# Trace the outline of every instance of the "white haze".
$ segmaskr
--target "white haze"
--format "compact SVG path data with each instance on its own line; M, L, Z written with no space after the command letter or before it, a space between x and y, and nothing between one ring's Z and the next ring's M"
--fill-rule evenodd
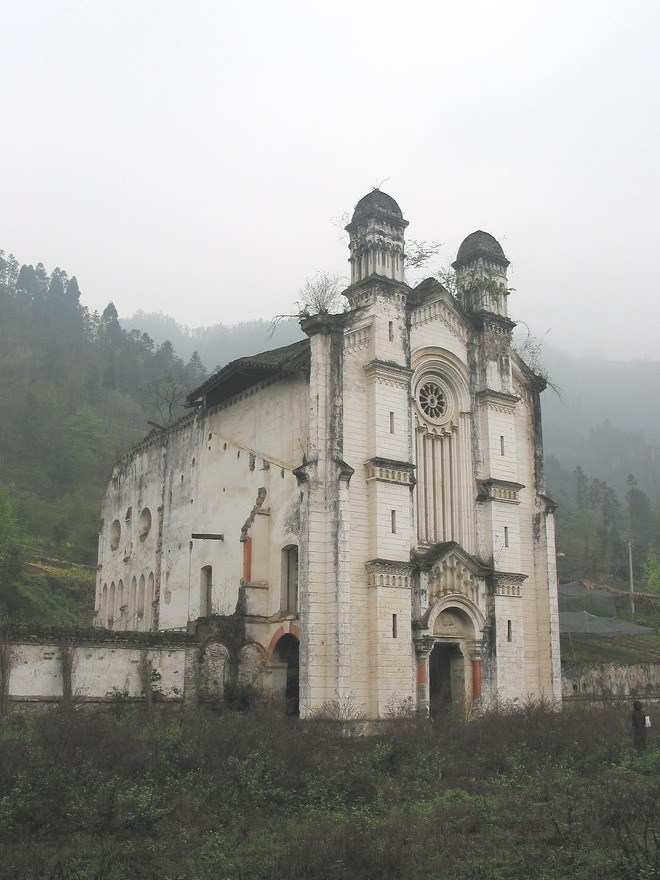
M542 336L575 353L600 353L612 358L657 357L656 331L658 286L655 265L659 219L660 4L655 0L521 0L445 2L254 0L244 3L215 0L12 1L3 8L0 246L24 261L62 267L78 276L85 305L101 309L111 300L125 317L138 309L163 312L190 326L230 323L288 312L305 280L319 271L348 272L344 225L356 201L376 184L396 198L410 224L407 238L443 242L437 266L451 262L462 239L476 228L494 233L511 261L511 311Z

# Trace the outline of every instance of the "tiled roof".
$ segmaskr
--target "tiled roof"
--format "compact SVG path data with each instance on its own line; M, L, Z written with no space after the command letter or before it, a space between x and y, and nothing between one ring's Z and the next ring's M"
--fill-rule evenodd
M206 399L207 406L211 406L240 392L273 375L296 372L308 369L310 360L310 344L308 338L287 346L247 356L234 360L188 395L188 404L192 405L201 400Z

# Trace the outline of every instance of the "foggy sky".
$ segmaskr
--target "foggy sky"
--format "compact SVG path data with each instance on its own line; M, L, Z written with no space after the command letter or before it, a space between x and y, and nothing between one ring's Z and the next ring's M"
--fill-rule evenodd
M138 310L163 312L190 326L229 323L290 312L305 279L320 271L348 274L346 225L356 201L377 184L397 200L410 224L406 238L444 243L439 256L423 275L452 261L462 239L477 228L496 235L510 260L510 313L566 351L620 358L657 357L659 209L660 4L655 0L452 0L376 0L317 2L298 0L95 0L12 0L4 6L0 76L3 116L0 126L0 247L23 261L61 267L78 277L85 306L101 309L112 299L122 317Z

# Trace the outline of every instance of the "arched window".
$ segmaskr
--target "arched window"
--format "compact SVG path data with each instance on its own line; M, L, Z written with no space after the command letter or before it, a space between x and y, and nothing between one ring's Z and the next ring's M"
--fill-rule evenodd
M145 606L145 629L149 630L152 628L153 616L154 588L155 581L153 572L150 572L147 580L147 584Z
M282 576L281 607L283 612L289 614L296 614L298 611L298 547L295 545L290 545L282 550Z
M115 611L115 605L116 589L114 581L110 585L108 600L107 613L107 628L111 629L113 626Z
M128 628L132 629L136 628L137 591L137 578L133 575L130 585L128 607Z
M124 589L123 580L120 579L117 586L117 617L119 628L126 630L126 613Z
M137 596L137 629L144 629L145 601L145 579L144 575L141 575L139 581Z
M201 569L200 578L200 617L207 617L211 615L212 611L212 566L207 565Z
M101 591L99 613L99 623L101 627L106 626L108 605L108 586L105 582Z

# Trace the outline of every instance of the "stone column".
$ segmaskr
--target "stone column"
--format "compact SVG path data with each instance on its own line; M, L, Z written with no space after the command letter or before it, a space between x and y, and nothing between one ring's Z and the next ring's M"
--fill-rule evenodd
M415 652L417 667L417 709L419 713L429 717L430 711L429 670L429 657L435 643L434 639L430 636L422 636L414 639Z

